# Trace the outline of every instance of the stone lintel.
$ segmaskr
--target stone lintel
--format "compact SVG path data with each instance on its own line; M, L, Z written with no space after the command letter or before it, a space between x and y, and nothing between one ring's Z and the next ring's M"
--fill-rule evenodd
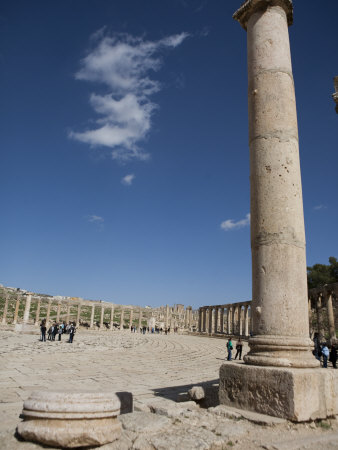
M299 369L253 366L229 362L221 366L220 371L219 399L221 404L282 418L298 422L325 418L338 414L338 371L327 369Z
M271 6L279 6L283 8L287 16L288 26L292 25L293 21L293 7L292 0L246 0L234 14L233 18L239 22L242 27L246 30L248 21L251 15L256 12L260 10L264 10Z

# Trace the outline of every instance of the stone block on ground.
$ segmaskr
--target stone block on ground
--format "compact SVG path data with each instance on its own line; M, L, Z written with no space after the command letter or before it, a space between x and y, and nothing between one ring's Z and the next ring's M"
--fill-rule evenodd
M300 422L328 417L338 413L338 371L323 369L299 369L257 366L253 366L228 362L220 367L220 378L219 397L220 403L233 407Z

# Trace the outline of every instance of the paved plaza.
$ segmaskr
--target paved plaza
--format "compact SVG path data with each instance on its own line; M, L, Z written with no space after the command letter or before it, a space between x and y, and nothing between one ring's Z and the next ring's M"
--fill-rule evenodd
M245 420L227 418L219 412L212 414L205 409L173 413L172 400L185 400L187 391L193 385L208 382L218 383L220 365L224 362L226 340L213 338L174 334L166 335L148 334L144 335L128 331L114 332L79 331L75 336L73 345L66 343L67 336L63 334L61 342L39 342L39 335L18 334L8 330L1 330L0 335L0 368L0 449L31 449L39 448L34 444L18 441L13 437L24 402L33 390L67 390L128 391L133 393L136 409L141 410L143 420L149 415L155 423L160 416L146 412L148 404L170 404L167 409L163 408L161 413L168 416L167 432L171 437L166 445L159 443L157 447L165 449L176 448L177 442L187 442L180 448L224 448L224 442L229 443L229 448L284 448L279 446L275 447L263 446L262 442L285 440L284 432L288 431L288 438L297 442L306 438L316 443L316 447L309 446L304 448L333 448L337 438L337 420L330 422L325 429L312 424L295 425L285 421L273 427L264 427L264 437L261 432L262 427ZM227 436L218 447L213 444L197 444L221 436L226 432ZM125 442L110 448L119 449L130 448ZM155 448L140 444L131 448ZM153 442L160 438L161 434L153 436ZM289 448L303 448L289 444ZM248 350L245 343L244 353ZM175 437L178 441L169 441ZM129 431L129 439L133 431Z

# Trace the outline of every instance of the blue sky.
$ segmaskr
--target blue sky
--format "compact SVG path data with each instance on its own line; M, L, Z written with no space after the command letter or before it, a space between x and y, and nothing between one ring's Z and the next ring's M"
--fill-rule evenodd
M11 1L3 2L0 11L1 40L0 51L2 101L0 106L1 166L1 242L0 283L40 292L81 297L138 305L183 304L197 306L251 299L251 262L249 220L249 167L247 101L246 32L231 17L241 2L237 0L114 0ZM334 76L338 75L336 6L333 0L320 9L314 1L294 0L294 24L290 29L290 34L298 113L308 264L328 263L328 256L338 256L337 224L338 164L338 119L332 98Z

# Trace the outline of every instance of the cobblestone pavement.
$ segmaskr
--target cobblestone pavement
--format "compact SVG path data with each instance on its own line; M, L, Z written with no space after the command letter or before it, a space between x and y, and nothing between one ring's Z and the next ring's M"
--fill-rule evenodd
M40 342L38 335L17 334L10 331L0 331L0 431L8 428L9 423L17 423L23 402L32 391L40 389L49 390L72 389L128 391L133 393L134 398L150 398L160 391L162 395L176 397L181 392L186 392L192 384L218 379L219 368L225 356L225 340L174 334L165 335L132 333L126 330L110 332L81 331L76 333L73 344L66 343L67 336L63 334L61 342Z
M41 448L32 443L20 442L13 437L18 423L24 400L35 390L92 390L131 391L140 412L132 415L130 424L124 423L125 431L121 442L105 446L107 450L150 449L172 450L178 448L185 450L198 448L214 450L233 447L242 450L258 448L273 449L284 448L335 449L338 437L338 421L325 422L324 426L313 424L292 424L286 421L278 426L263 427L244 419L239 414L235 417L219 408L200 409L187 406L193 402L174 404L171 400L183 399L190 386L205 382L218 383L219 369L225 358L225 339L171 334L167 336L151 334L142 335L128 331L120 332L81 331L76 334L73 344L68 344L64 335L61 342L39 342L39 335L18 334L7 330L0 330L0 450L28 450ZM133 430L140 418L144 421L149 416L149 429L159 421L166 422L161 430L148 432L144 435L135 434ZM156 408L157 403L160 412L152 414ZM243 354L248 350L246 343Z

